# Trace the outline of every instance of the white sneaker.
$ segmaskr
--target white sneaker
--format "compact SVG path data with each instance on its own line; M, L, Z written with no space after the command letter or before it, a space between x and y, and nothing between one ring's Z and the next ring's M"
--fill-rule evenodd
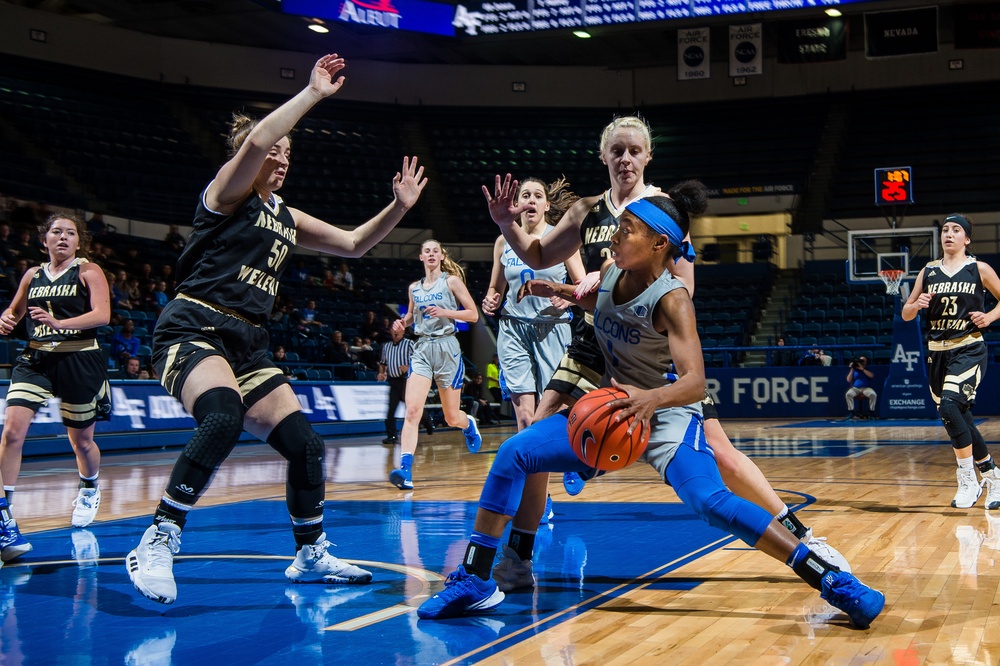
M507 592L515 589L535 587L535 580L533 574L532 560L521 560L515 550L508 546L503 546L503 558L493 568L492 576L501 592Z
M124 662L126 666L169 666L173 663L172 658L172 652L177 638L175 629L169 628L158 634L149 637L133 647L125 656Z
M986 509L991 510L1000 509L1000 476L996 467L983 474L983 484L986 488L987 496L985 501Z
M285 571L286 578L297 583L360 584L370 583L372 578L371 572L342 561L330 554L328 550L332 544L327 540L324 532L315 544L302 546L297 553L293 562Z
M139 592L151 600L166 604L174 603L176 596L176 584L172 573L173 557L180 549L180 539L181 529L176 524L164 522L152 525L146 530L138 546L127 555L126 564L129 576L133 584Z
M72 515L71 522L72 526L79 528L85 527L91 524L95 518L101 501L101 492L99 488L80 488L77 497L72 503L74 508Z
M843 572L852 573L851 565L839 551L827 543L826 537L814 537L811 529L809 529L801 541L812 551L827 562L837 567Z
M72 555L79 565L96 565L100 556L100 551L98 542L95 535L89 530L81 529L75 531L71 534L72 544Z
M980 483L977 479L975 468L969 470L959 467L956 471L958 485L958 489L954 498L951 503L951 506L957 508L971 508L975 504L982 492L982 487Z

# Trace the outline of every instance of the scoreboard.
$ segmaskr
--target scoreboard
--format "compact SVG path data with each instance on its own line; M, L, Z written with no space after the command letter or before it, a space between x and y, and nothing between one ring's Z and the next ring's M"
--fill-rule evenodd
M597 26L629 24L652 21L743 14L830 6L870 0L477 0L452 2L448 4L426 0L282 0L281 9L284 13L391 29L399 29L453 36L491 35L555 29L584 29Z

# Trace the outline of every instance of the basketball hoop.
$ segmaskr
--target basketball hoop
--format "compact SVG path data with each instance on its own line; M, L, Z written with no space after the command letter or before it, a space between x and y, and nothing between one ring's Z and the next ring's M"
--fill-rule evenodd
M878 275L882 279L886 286L886 293L892 295L898 295L901 281L905 273L905 271L897 269L891 269L889 270L882 270L878 271Z

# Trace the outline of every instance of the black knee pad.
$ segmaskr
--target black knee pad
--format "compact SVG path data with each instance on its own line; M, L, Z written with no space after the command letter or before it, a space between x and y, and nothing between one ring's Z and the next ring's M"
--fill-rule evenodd
M323 484L325 480L324 468L325 448L322 438L314 431L305 416L300 412L294 412L281 421L272 431L267 440L269 445L290 463L290 482L296 478L293 469L304 468L306 482L313 486Z
M954 448L963 448L971 444L971 435L968 424L963 414L967 409L957 401L950 397L942 397L938 409L941 420L952 442Z
M245 408L240 394L229 388L220 387L208 390L198 398L194 406L193 415L198 424L196 433L184 450L184 455L194 462L207 468L213 469L219 465L232 449L242 433Z

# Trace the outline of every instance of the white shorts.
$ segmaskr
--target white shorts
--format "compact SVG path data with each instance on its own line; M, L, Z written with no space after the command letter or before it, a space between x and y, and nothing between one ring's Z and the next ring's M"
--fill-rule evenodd
M531 323L503 317L499 324L497 348L503 382L510 394L541 394L557 369L571 339L571 329L569 322Z
M464 363L457 338L453 335L435 337L431 336L420 336L416 342L410 365L410 374L416 374L433 380L441 388L461 389L465 372Z
M647 448L641 459L654 468L662 479L666 480L666 471L680 445L684 440L693 419L702 420L701 402L690 405L656 410L651 420L651 434Z

